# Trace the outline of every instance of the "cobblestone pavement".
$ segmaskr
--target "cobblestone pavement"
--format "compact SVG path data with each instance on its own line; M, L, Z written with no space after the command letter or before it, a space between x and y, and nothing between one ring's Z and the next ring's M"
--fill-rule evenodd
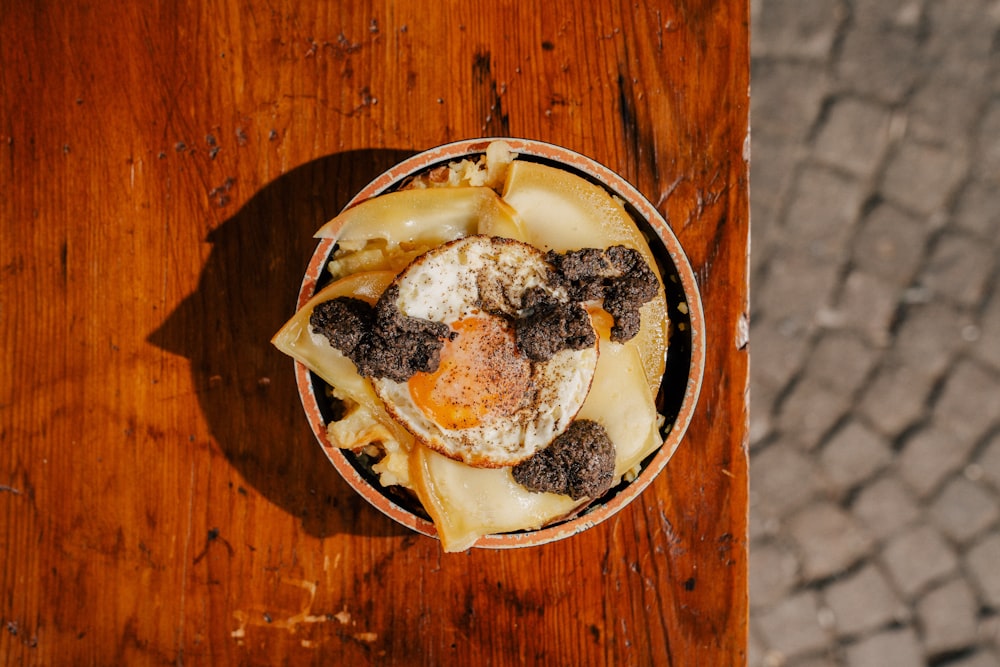
M752 213L751 626L751 667L897 666L984 667L1000 665L1000 0L752 0Z

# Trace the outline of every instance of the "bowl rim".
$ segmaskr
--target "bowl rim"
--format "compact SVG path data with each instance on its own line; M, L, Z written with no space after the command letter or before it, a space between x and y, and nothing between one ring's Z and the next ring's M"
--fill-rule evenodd
M686 434L700 395L705 369L705 323L701 297L694 271L676 235L655 206L630 183L611 169L573 150L538 140L507 137L493 137L455 141L425 150L401 161L380 174L350 199L344 210L362 201L386 192L410 176L434 166L485 152L490 142L503 141L516 154L562 164L585 175L625 201L648 223L666 250L680 280L687 306L690 329L690 359L687 382L678 413L660 447L650 455L638 476L628 483L609 500L574 517L539 529L481 536L472 547L498 549L536 546L567 538L590 528L612 517L641 494L662 471ZM377 489L359 473L344 451L329 442L310 370L302 362L295 361L295 377L300 399L315 437L330 461L345 481L379 511L404 526L429 537L438 537L433 523L398 504ZM299 290L296 309L300 309L316 292L336 240L320 239L307 267Z

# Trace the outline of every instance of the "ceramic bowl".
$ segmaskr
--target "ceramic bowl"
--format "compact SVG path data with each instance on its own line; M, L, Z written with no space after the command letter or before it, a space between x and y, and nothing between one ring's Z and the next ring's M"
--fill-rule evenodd
M667 418L661 432L664 444L641 463L641 472L631 482L622 481L578 515L539 529L483 536L473 546L484 548L510 548L535 546L570 537L608 519L635 499L659 474L682 441L698 399L704 373L705 329L701 299L693 270L676 236L655 207L621 176L593 160L562 147L533 140L510 138L490 138L460 141L439 146L409 157L378 176L358 193L347 206L398 188L414 175L463 158L478 158L492 141L503 140L523 160L537 161L566 170L597 184L621 200L646 237L663 277L671 322L671 334L665 371L657 401L658 411ZM365 457L330 445L325 427L332 414L325 398L325 383L297 361L295 368L297 386L310 426L326 455L345 481L374 507L397 522L421 534L436 537L436 529L418 501L403 490L382 487ZM328 282L323 273L336 244L331 239L321 239L311 259L298 296L299 308Z

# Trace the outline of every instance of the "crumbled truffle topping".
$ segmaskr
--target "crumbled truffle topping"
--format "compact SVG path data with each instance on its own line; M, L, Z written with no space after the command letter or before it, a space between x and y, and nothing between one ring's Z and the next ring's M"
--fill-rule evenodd
M551 267L549 289L539 286L524 291L521 304L512 304L522 314L512 320L518 349L531 361L546 361L563 349L583 349L595 345L596 335L582 302L600 299L604 308L614 319L611 341L624 342L635 336L641 327L639 308L657 295L658 283L655 275L638 251L622 246L613 246L607 249L588 248L564 253L550 252L545 256ZM438 368L443 340L454 335L447 324L406 316L397 308L398 288L394 285L387 288L374 307L358 299L342 297L317 305L310 318L311 327L354 362L362 376L404 382L417 372L433 372ZM484 299L495 291L495 299L508 299L501 286L485 286ZM569 296L565 300L554 297L551 287L562 286Z
M563 302L556 299L539 286L526 290L523 299L524 315L514 321L515 336L518 348L528 358L535 361L546 361L563 349L585 349L593 346L596 341L596 335L586 311L578 302Z
M361 376L385 378L398 382L404 382L417 372L434 372L438 368L443 341L452 335L447 324L406 316L397 308L398 288L389 286L374 307L363 301L349 297L340 297L317 305L310 317L310 324L314 331L324 336L355 364Z
M658 284L655 274L638 251L621 245L609 247L605 250L589 248L564 253L548 252L546 258L553 266L557 277L568 290L571 301L603 300L603 307L614 319L614 325L611 330L611 341L624 342L635 336L640 328L640 307L655 297L658 290Z
M581 419L573 421L567 430L530 458L512 468L513 477L519 484L534 492L549 492L567 495L576 500L586 497L596 499L608 491L613 480L615 461L615 448L603 426L592 420Z
M325 336L331 345L353 360L359 353L358 349L366 335L373 327L375 309L365 301L349 297L341 297L336 299L318 304L314 309L310 317L310 324L313 330Z

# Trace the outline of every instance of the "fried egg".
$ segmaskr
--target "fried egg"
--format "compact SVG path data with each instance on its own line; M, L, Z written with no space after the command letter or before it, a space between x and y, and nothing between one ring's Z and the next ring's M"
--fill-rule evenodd
M440 351L440 363L434 372L418 372L403 383L380 377L372 381L376 392L392 415L426 446L456 461L482 468L511 466L525 460L565 430L587 398L598 360L597 343L581 349L564 349L545 361L530 360L518 350L511 320L521 315L522 296L531 288L543 288L551 297L566 300L566 294L547 282L549 266L538 248L509 239L476 235L456 240L422 255L397 277L398 298L395 306L406 316L447 324L451 332Z

